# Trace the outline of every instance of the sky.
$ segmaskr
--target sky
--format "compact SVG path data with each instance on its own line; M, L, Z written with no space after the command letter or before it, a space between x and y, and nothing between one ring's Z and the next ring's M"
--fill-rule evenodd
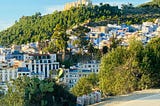
M5 29L11 26L15 23L16 20L19 20L20 17L25 16L30 16L36 13L36 12L40 12L42 15L49 14L56 10L63 10L65 3L70 2L77 1L75 0L0 0L0 31ZM106 3L108 3L112 5L118 5L126 3L132 3L133 5L137 5L146 2L150 1L148 0L115 0L92 0L93 4Z

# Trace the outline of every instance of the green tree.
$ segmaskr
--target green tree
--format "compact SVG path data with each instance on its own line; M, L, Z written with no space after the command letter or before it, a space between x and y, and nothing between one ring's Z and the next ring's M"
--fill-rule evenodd
M76 84L72 89L71 87L71 91L74 95L79 96L81 96L85 94L88 94L94 91L95 90L99 89L99 84L98 86L99 82L99 79L97 74L93 73L92 73L86 77L84 77L80 78Z
M109 39L110 43L111 41L110 50L114 49L118 47L121 41L121 39L117 39L116 36L118 35L114 35Z
M28 77L21 77L15 80L11 83L8 84L8 89L7 93L4 97L3 99L2 97L1 104L4 106L21 106L28 105L26 106L31 105L39 105L43 106L47 105L47 101L45 97L47 92L53 92L53 84L54 84L53 82L49 82L46 80L42 80L42 81L37 78L31 78L31 79Z
M150 76L148 76L151 80L150 86L153 87L159 87L160 85L159 83L160 79L160 72L159 68L160 70L160 64L159 66L160 60L160 50L159 52L160 46L160 38L158 37L156 38L154 38L146 45L144 53L143 65L143 69L147 71L146 73Z
M64 28L62 28L64 27L59 24L57 24L54 30L54 32L52 36L52 39L54 43L53 47L54 45L58 50L58 51L63 53L62 57L62 61L64 61L65 53L67 46L67 42L69 39L68 35L66 33Z
M92 90L96 89L94 90L99 89L99 84L98 86L99 82L98 74L92 73L91 74L87 76L87 79L90 84L91 84L92 88Z
M129 42L129 46L126 48L122 47L118 47L109 52L108 54L103 56L101 62L99 76L100 84L100 88L104 94L110 95L112 94L114 95L119 94L123 94L134 91L134 90L145 89L150 88L153 83L154 87L159 80L158 79L159 78L157 74L158 73L157 71L153 71L154 68L153 67L151 72L150 67L150 63L146 63L149 61L147 56L149 56L153 57L155 55L151 55L150 53L154 53L152 51L148 50L148 46L144 47L141 41L138 41L134 39L131 39ZM150 77L155 74L154 78ZM152 82L153 79L154 81L155 79L155 83ZM156 45L157 41L156 43L153 43ZM150 55L146 55L149 53ZM156 81L155 78L156 77L157 80ZM157 54L158 50L156 53Z
M91 57L91 61L92 60L95 53L95 49L93 45L94 44L89 43L88 47L87 45L88 52Z
M100 66L99 77L99 86L103 93L106 94L111 94L116 93L112 91L114 91L114 87L115 79L114 71L116 71L115 67L117 67L123 64L125 64L123 63L127 60L125 59L128 58L128 52L127 54L126 49L126 48L120 47L116 48L114 51L114 49L107 54L102 57Z
M74 45L75 45L80 49L80 53L84 52L83 51L83 49L87 49L87 47L89 43L89 42L86 37L87 35L86 34L91 30L86 27L82 26L78 26L77 28L72 29L72 34L76 36L77 36L77 40L75 40Z
M75 95L77 96L81 96L85 94L88 94L92 92L92 87L87 78L83 77L79 79L79 80L73 88L71 88L71 92Z

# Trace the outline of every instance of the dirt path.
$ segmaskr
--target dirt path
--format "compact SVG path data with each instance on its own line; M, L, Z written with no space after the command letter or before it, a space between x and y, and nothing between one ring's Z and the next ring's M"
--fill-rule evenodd
M123 103L117 105L120 106L160 106L160 94L159 93L151 96L149 96L138 99L130 101Z
M99 103L91 105L92 106L117 106L122 103L128 102L129 101L134 100L145 97L154 95L160 93L160 89L148 89L150 90L137 91L127 95L116 96L112 96L108 98L107 98L103 101Z

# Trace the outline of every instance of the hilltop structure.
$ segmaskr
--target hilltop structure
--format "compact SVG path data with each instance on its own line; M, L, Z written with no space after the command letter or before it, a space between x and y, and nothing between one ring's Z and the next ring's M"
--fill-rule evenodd
M78 0L75 2L73 2L65 4L64 10L68 10L73 7L77 7L82 5L89 6L87 5L92 5L92 4L91 0Z

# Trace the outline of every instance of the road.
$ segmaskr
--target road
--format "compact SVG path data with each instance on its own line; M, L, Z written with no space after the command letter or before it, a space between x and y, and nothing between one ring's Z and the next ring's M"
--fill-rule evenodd
M154 95L146 97L131 101L116 105L117 106L160 106L160 94L155 94L157 95Z
M160 93L160 89L147 89L149 90L137 91L136 91L132 93L124 95L114 96L109 97L105 98L104 99L102 102L90 105L91 106L160 106ZM141 104L145 103L144 104L144 105ZM155 104L158 103L159 103L159 104ZM150 105L151 104L153 105Z

